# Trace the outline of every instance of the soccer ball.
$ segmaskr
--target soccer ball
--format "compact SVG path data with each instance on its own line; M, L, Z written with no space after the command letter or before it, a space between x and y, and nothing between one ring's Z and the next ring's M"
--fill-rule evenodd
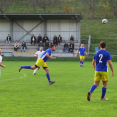
M109 21L107 19L103 19L102 22L104 24L105 24Z

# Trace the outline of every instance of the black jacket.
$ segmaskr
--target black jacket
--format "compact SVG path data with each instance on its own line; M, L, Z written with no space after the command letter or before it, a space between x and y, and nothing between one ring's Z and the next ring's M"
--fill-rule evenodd
M53 40L53 42L57 42L57 37L54 37Z
M38 47L44 47L44 44L43 43L39 43Z
M23 44L22 42L22 47L24 48L25 47L26 49L26 43Z
M74 37L69 39L71 40L69 41L74 41Z
M45 42L45 47L49 47L49 42Z
M45 41L48 40L49 42L49 38L47 36L45 37L44 35L43 39L43 43L47 42Z
M36 37L34 35L34 42L36 42ZM33 35L31 38L31 43L33 39Z
M68 44L64 44L64 48L68 47Z
M58 36L58 42L62 42L62 37L60 37L60 40Z
M38 44L41 40L42 42L42 37L40 36L38 36L37 42Z
M9 37L9 41L11 41L11 37ZM8 42L8 35L6 39Z
M70 48L71 46L73 50L74 48L74 42L72 45L70 42Z

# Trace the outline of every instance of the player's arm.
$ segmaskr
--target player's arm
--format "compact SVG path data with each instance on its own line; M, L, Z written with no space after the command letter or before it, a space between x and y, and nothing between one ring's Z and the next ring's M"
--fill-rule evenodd
M112 76L114 76L114 74L112 62L111 60L108 60L109 65L112 72Z
M49 55L48 51L45 56L46 56L51 59L57 59L54 57L49 56Z
M85 50L85 55L87 55L87 52Z
M96 65L96 61L97 60L93 59L92 64L95 70Z
M0 66L4 68L5 68L5 65L2 65L0 61Z
M76 58L78 56L79 50L78 50L76 54Z
M35 54L33 55L36 57L39 55Z

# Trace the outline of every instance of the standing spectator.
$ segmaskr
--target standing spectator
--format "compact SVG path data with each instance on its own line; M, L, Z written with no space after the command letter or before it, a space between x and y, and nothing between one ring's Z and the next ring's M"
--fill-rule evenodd
M38 45L38 52L39 50L40 47L44 47L44 45L41 40L40 43Z
M63 50L64 53L66 49L68 53L68 46L67 42L65 42Z
M26 43L23 41L21 49L21 53L23 48L24 52L25 52L26 47Z
M38 45L40 42L41 40L42 42L42 38L40 34L39 35L37 41Z
M6 44L9 45L10 45L11 39L10 35L8 34L7 38L6 39Z
M49 42L49 39L46 34L45 34L43 38L43 43L47 42L45 41L48 40Z
M58 37L58 40L59 46L62 41L62 38L60 34Z
M74 44L72 40L69 47L69 52L73 52L74 48Z
M74 39L73 35L71 35L70 40L71 41L75 42L74 41Z
M49 44L48 40L46 40L44 50L47 50L49 48Z
M14 50L17 51L19 47L19 44L16 40L16 43L14 45Z
M35 46L36 43L36 36L35 38L34 33L31 38L31 45L33 42Z
M53 39L54 45L58 45L56 34Z

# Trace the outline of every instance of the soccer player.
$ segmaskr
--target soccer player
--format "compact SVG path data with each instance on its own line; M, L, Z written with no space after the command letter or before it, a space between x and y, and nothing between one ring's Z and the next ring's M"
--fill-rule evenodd
M49 59L47 58L53 59L57 59L55 57L51 57L51 52L54 51L55 51L56 47L55 49L55 45L52 44L50 47L50 49L47 49L38 60L34 66L19 66L19 71L20 73L21 69L25 68L26 69L32 69L33 70L40 66L42 66L45 71L46 71L46 75L50 85L54 83L55 83L55 81L51 81L50 79L49 70L47 66L46 61Z
M1 57L2 50L0 48L0 67L6 68L4 67L6 66L1 64L2 60L2 55Z
M76 58L78 54L80 51L80 67L83 67L84 60L85 58L85 53L87 55L86 49L84 48L84 44L81 44L81 46L78 50L76 54Z
M95 70L94 83L91 88L87 95L87 100L90 101L91 95L93 92L98 86L100 82L101 79L103 84L102 91L101 100L109 100L106 98L105 97L107 87L108 79L108 74L107 61L108 61L110 68L112 72L112 76L114 76L113 65L112 65L110 53L105 50L106 46L106 43L102 41L101 43L100 41L100 50L95 53L92 63Z
M38 58L36 59L38 60L44 52L43 49L43 47L40 47L39 50L41 51L38 51L33 55ZM41 68L39 67L37 68L35 69L34 70L33 75L37 75L36 74L37 69L39 70Z

